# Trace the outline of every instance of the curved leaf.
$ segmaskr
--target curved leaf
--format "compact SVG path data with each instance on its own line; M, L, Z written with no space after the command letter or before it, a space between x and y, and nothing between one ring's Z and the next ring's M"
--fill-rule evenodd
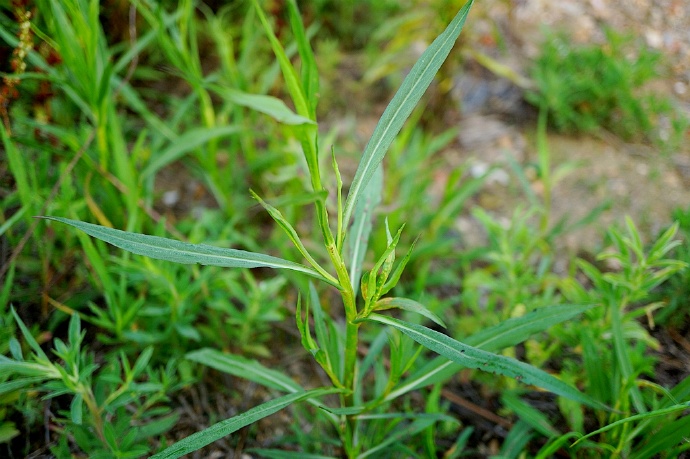
M630 422L647 419L655 417L662 416L676 412L686 411L690 406L690 402L679 404L669 407L635 415L624 418L609 424L602 428L601 428L581 437L571 445L571 447L586 439L612 429L616 427ZM677 442L681 442L682 435L678 435ZM666 436L662 436L662 438L669 438Z
M235 104L246 107L267 115L279 122L290 125L315 124L315 122L310 119L295 113L280 99L276 97L267 95L246 93L232 88L219 85L211 85L210 87L223 98Z
M505 348L519 344L532 335L573 317L592 306L566 305L559 305L541 308L517 318L513 318L483 330L463 340L465 344L491 352L495 352ZM437 357L421 368L408 378L386 398L389 400L408 392L427 385L446 380L459 371L463 367L442 357Z
M215 369L262 385L277 390L290 393L297 393L304 390L301 386L283 373L268 368L256 361L230 354L224 353L219 350L208 348L205 348L187 353L185 357L190 360L197 362Z
M347 231L348 241L349 271L351 283L355 295L357 295L362 272L362 268L366 253L372 228L373 213L381 201L383 184L383 168L378 166L372 179L363 191L363 198L359 203L356 210L353 223L348 232Z
M328 389L317 389L305 392L299 392L286 395L262 404L241 414L217 423L208 428L194 434L172 445L161 452L151 457L151 459L174 459L197 450L213 442L238 430L283 409L293 403L306 399L337 392L338 390L330 388Z
M213 139L241 132L241 128L236 126L220 126L222 127L190 129L172 141L171 145L156 156L143 170L140 175L142 179L154 174L162 168L180 158L190 151L203 145Z
M467 344L492 352L498 351L524 341L532 335L556 324L572 318L595 306L593 305L557 305L537 309L520 317L512 318L474 334L463 340Z
M40 217L42 218L68 224L92 236L127 251L152 258L184 264L198 264L224 267L247 268L267 267L277 269L286 269L306 274L328 283L332 283L311 268L283 259L263 254L234 249L223 248L202 244L193 244L160 237L128 232L60 217Z
M347 226L357 202L394 139L432 81L437 72L449 54L464 24L474 0L469 0L461 9L445 30L432 42L412 68L381 117L366 147L352 183L345 206L343 223Z
M446 328L446 326L442 319L419 302L406 298L388 297L377 301L373 310L377 311L396 308L419 314L429 319L442 327Z
M583 404L597 408L605 408L605 406L577 390L564 382L537 368L514 359L484 351L452 339L448 336L425 327L376 314L372 314L368 319L394 327L422 345L448 359L465 367L494 373L512 377L526 384L534 385Z

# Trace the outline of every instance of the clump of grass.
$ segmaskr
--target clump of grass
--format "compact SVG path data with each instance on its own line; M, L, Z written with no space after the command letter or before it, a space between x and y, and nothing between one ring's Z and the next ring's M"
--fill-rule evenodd
M645 91L645 86L662 72L661 54L643 46L637 47L632 38L606 30L606 41L602 44L577 46L564 35L552 35L544 41L540 55L532 65L531 76L538 89L527 93L526 99L535 106L548 110L553 127L560 131L570 133L582 132L591 133L603 128L629 140L655 140L658 118L662 115L670 115L672 111L671 103L664 99Z

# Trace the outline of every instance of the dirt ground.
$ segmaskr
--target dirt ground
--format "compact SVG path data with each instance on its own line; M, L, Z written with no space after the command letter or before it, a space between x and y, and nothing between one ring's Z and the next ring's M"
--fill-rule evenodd
M556 2L544 0L489 0L476 3L468 22L472 36L471 43L520 75L527 76L529 62L537 56L545 30L564 31L578 44L601 44L607 27L626 35L631 35L663 54L667 69L654 83L654 87L663 97L669 97L680 111L690 117L690 3L686 0L629 0L618 2L599 0L564 0ZM566 215L574 221L606 202L609 206L591 226L567 235L563 244L570 250L595 250L604 227L621 222L629 214L644 233L651 237L669 224L672 210L690 205L690 148L686 142L675 151L663 152L648 145L626 143L612 135L592 137L570 137L551 133L548 138L553 168L567 164L575 166L555 187L552 200L554 221ZM465 109L460 121L459 151L450 151L450 163L472 161L479 172L497 164L499 168L480 198L480 205L499 215L508 215L525 197L519 193L508 168L500 166L507 154L523 164L536 160L535 123L510 122L521 117L520 90L498 77L478 79L471 74L459 76L453 94ZM482 39L482 34L491 34L495 27L499 28L508 50L501 53L490 39ZM473 231L473 223L460 219L459 231Z

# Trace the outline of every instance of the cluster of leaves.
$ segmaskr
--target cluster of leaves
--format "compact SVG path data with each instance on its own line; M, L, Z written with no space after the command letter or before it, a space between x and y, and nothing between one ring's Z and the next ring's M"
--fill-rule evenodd
M603 127L626 139L641 140L659 140L659 117L664 116L670 117L679 130L682 126L682 122L669 101L645 91L644 86L661 73L661 54L646 47L635 45L632 38L620 35L611 30L607 30L605 43L595 45L577 45L563 35L553 35L544 40L540 54L533 64L530 73L537 89L526 93L527 100L539 108L548 110L553 126L560 131L592 133Z
M179 415L166 406L168 392L174 391L177 384L174 367L174 361L170 361L168 367L159 373L148 368L153 351L151 347L146 348L132 365L123 353L101 369L94 361L94 356L83 348L84 332L78 315L73 315L69 323L67 343L56 337L53 352L60 363L56 362L45 353L13 309L13 314L25 340L31 348L31 355L25 358L19 343L13 336L9 341L11 357L0 356L0 366L3 370L3 381L0 385L0 394L4 395L24 389L37 386L46 393L45 399L71 396L68 410L58 412L56 421L61 425L61 440L51 449L57 457L69 457L71 449L68 440L73 439L82 451L88 451L91 457L140 457L150 451L149 439L165 432L177 422Z
M315 59L295 1L284 3L289 21L274 28L257 1L247 9L222 8L216 12L186 0L170 11L143 0L131 3L146 24L128 44L110 44L99 20L98 0L39 0L33 30L52 52L29 51L30 70L16 81L25 90L35 84L53 85L52 112L31 116L31 103L12 105L13 129L0 131L16 190L1 199L6 211L0 233L18 245L23 238L36 244L10 261L0 295L0 442L20 437L10 417L13 408L37 415L39 402L46 406L55 440L49 447L58 458L85 451L90 457L180 457L291 405L298 419L291 435L274 441L275 448L255 449L261 457L458 457L471 448L472 427L450 415L441 393L461 369L476 370L475 380L500 389L504 409L516 420L502 446L501 457L517 457L530 451L543 458L556 454L640 457L676 456L688 450L690 378L669 389L653 382L655 341L638 321L663 305L649 296L660 284L681 274L687 263L667 256L678 248L673 225L647 249L633 224L610 233L611 250L603 253L620 267L613 273L581 260L564 280L553 273L552 243L564 226L549 227L549 195L559 171L551 171L545 141L546 110L540 124L539 174L545 189L543 203L525 186L532 208L516 212L508 227L480 209L472 213L489 234L489 244L468 254L457 250L452 221L483 181L455 170L436 203L423 196L435 177L427 166L456 133L452 130L432 137L413 126L422 113L412 111L453 46L472 4L453 3L450 24L413 67L376 127L347 194L334 153L327 162L319 152L329 149L333 138L321 139L316 117L320 88ZM201 366L251 381L277 397L169 446L165 434L177 420L169 395L194 382ZM193 218L172 225L157 212L157 179L177 163L205 188L218 210L193 211ZM291 310L300 340L330 385L317 389L253 358L276 356L269 339ZM18 286L67 277L73 266L77 276L57 294L34 285L30 292L44 292L45 305L57 309L48 327L58 338L20 320L40 305ZM527 402L532 384L556 394L564 425ZM148 86L161 83L161 68L169 68L190 90L153 97ZM278 225L275 232L248 222L256 210L246 190L251 183L254 197ZM269 94L280 72L294 109ZM0 20L0 38L17 47L18 36L7 19ZM220 62L217 70L205 71L203 46L210 46ZM425 292L462 284L459 295L434 299ZM372 230L381 201L391 210L380 231ZM424 9L401 21L415 27L432 13ZM388 1L370 6L377 17L395 9ZM300 292L295 307L285 286L296 285ZM271 280L252 268L280 269ZM595 288L585 289L574 278L580 272ZM425 233L418 241L406 243L404 233ZM539 369L559 361L558 375ZM525 347L526 362L517 360L516 345ZM113 252L103 241L134 253ZM424 403L415 403L413 393L424 393ZM81 230L71 234L57 221ZM47 215L50 221L30 219L30 215ZM316 12L333 2L316 2ZM301 448L296 454L277 447ZM282 44L291 31L294 43ZM420 325L428 318L436 329ZM317 235L304 236L315 225Z

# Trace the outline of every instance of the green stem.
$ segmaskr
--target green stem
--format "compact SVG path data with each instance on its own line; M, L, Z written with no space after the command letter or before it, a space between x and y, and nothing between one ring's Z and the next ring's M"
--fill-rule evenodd
M100 441L105 445L107 445L104 432L104 428L101 409L97 404L94 393L90 387L82 383L78 383L76 387L75 393L80 394L90 413L93 420L93 427Z
M627 297L618 302L613 299L609 301L609 305L614 346L614 352L622 379L620 387L625 388L630 392L620 395L623 396L630 396L635 407L638 413L643 413L647 411L645 404L639 391L632 381L633 371L632 364L630 360L628 347L625 338L623 328L623 313L628 302Z
M540 109L538 121L537 138L537 145L539 160L539 166L543 188L543 202L544 210L541 221L541 231L545 234L547 233L551 211L552 197L551 199L552 185L550 153L547 141L546 134L548 111L544 103Z
M327 246L330 257L335 267L340 285L340 290L346 317L346 330L343 384L349 391L341 396L341 407L349 407L354 405L354 399L357 363L358 334L360 323L355 323L357 316L356 298L352 287L347 269L331 236L331 242ZM341 435L348 457L356 457L357 449L355 444L356 430L356 418L348 414L345 418L344 431Z

